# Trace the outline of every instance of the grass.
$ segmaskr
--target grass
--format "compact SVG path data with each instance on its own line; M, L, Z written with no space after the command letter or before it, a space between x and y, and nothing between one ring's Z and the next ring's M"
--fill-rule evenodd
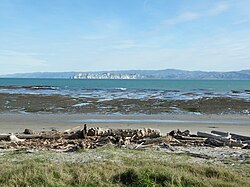
M222 187L238 186L245 187L250 186L249 173L235 171L227 168L222 165L218 166L212 165L202 165L185 162L187 156L177 156L171 155L170 161L166 156L156 153L156 157L152 156L154 154L143 151L138 151L124 150L108 148L102 149L95 151L99 154L104 154L108 152L107 158L101 161L91 160L84 163L70 162L65 161L61 162L46 159L55 153L44 152L44 157L32 155L25 155L25 152L20 152L20 154L7 154L8 158L0 159L0 186L46 186L50 187L55 186L111 186L131 186L146 187L161 186L182 187L186 186L201 187L211 186ZM84 156L88 151L79 153L70 153L71 156ZM19 157L25 158L23 160L17 161Z

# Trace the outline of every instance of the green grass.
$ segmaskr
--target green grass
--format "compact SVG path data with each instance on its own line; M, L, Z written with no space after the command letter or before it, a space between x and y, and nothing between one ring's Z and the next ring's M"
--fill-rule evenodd
M8 162L5 158L0 160L0 186L46 186L50 187L55 186L130 186L146 187L161 186L182 187L186 186L201 187L212 186L221 187L250 186L249 173L232 170L221 165L217 166L213 165L202 165L186 162L187 156L178 156L170 155L170 160L161 153L150 154L145 151L138 151L124 150L108 148L96 150L97 154L108 154L105 160L101 161L92 160L84 163L68 162L59 162L48 159L53 153L46 152L42 153L46 157L41 157L39 152L39 157L23 152L12 154L8 154ZM77 155L84 156L89 151L78 153L71 153L71 156ZM25 159L18 161L12 159L21 157Z

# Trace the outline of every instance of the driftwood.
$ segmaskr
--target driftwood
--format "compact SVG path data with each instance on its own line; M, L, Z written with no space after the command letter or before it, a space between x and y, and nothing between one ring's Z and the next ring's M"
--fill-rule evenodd
M80 138L80 132L75 132L77 133L69 134L56 133L52 134L44 134L46 133L42 134L15 134L16 137L22 139L58 139L62 138L69 139ZM0 140L8 140L10 136L10 134L1 134L0 136Z
M218 144L219 146L221 141L223 143L226 145L234 147L241 147L245 146L242 142L232 139L231 140L231 136L225 137L215 134L206 132L202 132L198 131L197 134L199 136L209 138L211 139L209 140L212 145ZM218 141L213 141L212 139L216 140Z
M199 137L210 138L216 139L224 142L229 142L230 140L229 139L216 134L211 133L207 132L204 132L198 131L197 134Z
M80 128L82 126L77 126L63 131L65 133L69 133L74 131Z
M149 138L142 140L143 144L143 145L154 144L159 144L163 142L163 138L161 137L157 138L149 139L151 138Z
M225 132L213 130L212 132L211 130L211 133L219 135L225 137L227 137L231 134L229 132Z
M207 138L205 142L207 144L212 145L218 147L225 146L225 143L217 139L213 138Z
M24 139L20 139L12 133L11 134L10 136L9 134L9 140L12 142L19 142L26 141Z
M250 144L250 140L245 140L247 141L242 141L243 144Z
M161 136L160 131L155 129L146 128L138 129L124 129L98 128L87 128L86 123L80 130L80 126L78 126L61 132L55 131L49 131L35 132L30 129L26 129L22 134L0 134L0 148L6 149L11 148L21 149L25 148L36 149L62 149L70 151L85 148L90 149L109 144L112 144L118 147L125 147L135 149L144 148L154 146L159 146L167 148L170 146L186 146L190 145L209 146L215 146L217 147L227 145L227 146L238 147L249 149L250 140L245 136L218 131L212 131L212 133L204 132L198 132L197 135L190 134L189 130L182 131L178 130L171 131L167 136Z
M245 141L250 140L250 137L249 136L245 136L232 133L230 133L232 138L238 140Z
M188 130L183 131L183 132L178 129L176 130L174 130L169 133L169 135L174 137L179 136L190 136L190 131Z
M207 138L200 137L196 137L184 136L180 136L177 138L181 140L185 140L198 141L205 141L206 139Z
M135 136L141 138L146 137L155 138L160 137L160 131L158 130L148 128L138 129L118 129L102 128L96 127L98 128L90 128L87 133L87 136L116 136L129 137L133 137Z
M213 130L212 132L211 130L211 133L223 136L227 137L225 136L230 136L232 139L244 141L250 140L250 137L248 136L241 135L233 133L225 132L221 131L217 131Z

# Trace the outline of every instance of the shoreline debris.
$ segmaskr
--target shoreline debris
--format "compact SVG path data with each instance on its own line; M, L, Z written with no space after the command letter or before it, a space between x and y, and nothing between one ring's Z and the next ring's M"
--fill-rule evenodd
M50 149L70 150L87 149L91 149L109 144L113 144L118 147L123 147L127 148L138 149L155 146L165 147L166 148L176 146L201 146L224 147L222 146L236 147L244 149L250 149L250 137L227 132L217 131L206 132L198 131L197 134L193 134L188 130L183 131L177 130L170 131L166 136L161 135L160 130L148 128L136 129L118 129L94 127L88 129L86 123L82 128L79 126L68 129L61 132L59 131L46 131L36 132L30 129L25 129L23 133L19 134L0 134L0 148L4 149L8 149L12 148L17 149Z

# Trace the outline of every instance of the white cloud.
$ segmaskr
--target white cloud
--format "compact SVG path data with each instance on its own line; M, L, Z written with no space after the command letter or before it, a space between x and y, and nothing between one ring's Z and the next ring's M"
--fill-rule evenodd
M220 14L228 10L230 6L226 3L224 2L223 2L215 4L213 8L206 10L208 11L200 12L194 12L190 11L188 12L184 12L175 17L167 19L163 21L163 24L168 25L175 25L177 24L191 21L196 20L203 17L215 16Z
M193 12L185 12L181 14L174 18L171 18L164 21L163 23L167 25L174 25L179 23L191 21L199 18L200 16L201 18L201 15L197 13Z
M137 45L135 41L131 40L120 40L122 41L118 41L113 44L115 45L111 45L111 48L120 50L133 48L137 47L141 47L142 46L138 44Z
M215 16L220 14L226 11L230 8L229 4L225 2L221 2L217 4L211 9L209 11L208 9L207 16ZM206 17L206 14L205 15Z
M32 53L27 53L15 51L7 50L0 50L0 65L12 65L21 66L19 67L25 66L40 67L47 66L46 61L44 60L42 60L35 56L38 54Z
M211 38L206 40L200 41L200 43L195 45L183 48L157 48L159 49L140 48L136 50L131 50L111 51L107 53L96 56L92 58L93 64L93 70L102 70L95 68L100 68L97 64L106 64L102 68L105 68L106 70L119 69L160 69L171 68L178 69L195 70L218 71L226 71L246 69L250 69L250 53L249 55L250 47L250 38L244 40L237 37L235 39L234 37L226 39L223 38L219 39L217 38ZM207 45L203 46L205 42Z

